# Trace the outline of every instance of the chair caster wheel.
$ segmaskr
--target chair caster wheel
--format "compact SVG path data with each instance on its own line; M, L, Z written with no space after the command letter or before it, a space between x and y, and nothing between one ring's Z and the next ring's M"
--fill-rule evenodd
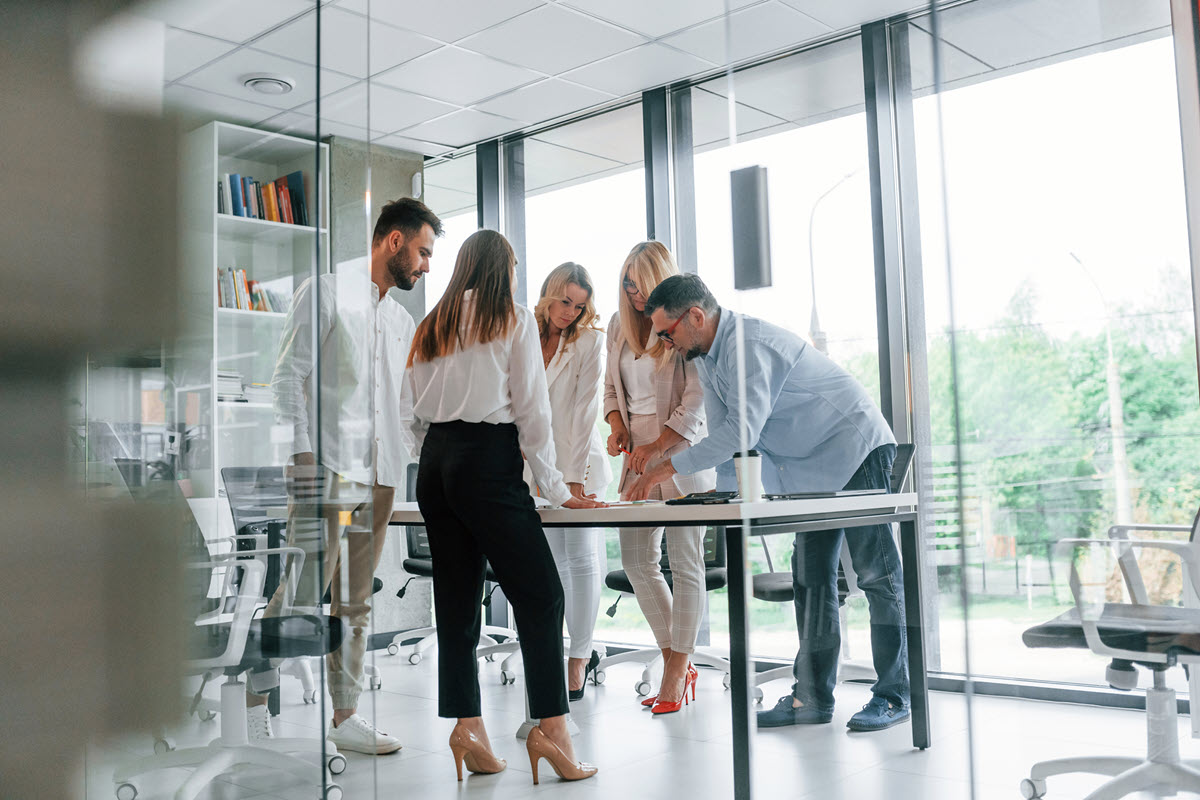
M764 697L763 691L759 687L755 687L753 695L756 703L761 705L763 701Z
M323 795L323 800L343 800L343 792L341 787L337 784L330 784L325 789Z
M410 664L415 665L419 664L422 660L422 656L419 652L415 652L409 655L408 660Z
M501 677L502 685L506 685L515 684L516 678L516 674L506 671L502 670Z
M731 676L728 672L724 674L722 681L724 689L729 689L731 685Z
M153 750L155 754L164 754L175 750L176 748L174 744L170 739L164 738L157 738L153 744Z
M392 656L398 655L400 648L394 641L387 646L387 653Z
M381 678L377 676L373 676L370 680L370 686L371 690L377 690L381 689L382 683Z
M1021 796L1027 800L1037 800L1044 798L1046 789L1045 781L1028 778L1022 780L1020 786Z
M135 786L129 783L122 783L116 787L115 793L118 800L134 800L137 796L138 792Z
M593 674L593 680L595 685L603 684L606 678L606 672L602 669L597 669Z
M635 685L635 691L639 697L645 697L649 695L652 689L652 687L650 683L646 681L638 681Z
M209 710L199 711L198 716L201 721L207 722L213 720L216 716L216 712Z
M328 758L327 766L330 773L334 775L339 775L343 773L347 766L347 760L343 755L338 754Z

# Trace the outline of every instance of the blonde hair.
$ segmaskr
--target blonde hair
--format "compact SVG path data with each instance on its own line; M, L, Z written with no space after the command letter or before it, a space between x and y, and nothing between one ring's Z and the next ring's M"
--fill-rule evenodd
M587 292L588 297L584 308L577 317L562 333L563 344L569 344L576 340L583 330L600 330L596 324L599 319L594 303L594 291L590 276L584 267L574 262L565 262L551 271L542 284L539 301L533 310L538 326L540 336L545 336L549 320L549 309L552 304L565 298L566 287L571 284L575 284Z
M621 283L618 302L621 330L627 344L637 357L647 353L657 359L660 367L671 360L672 352L656 337L648 349L641 337L640 319L645 316L635 308L623 284L627 275L637 286L643 297L647 299L656 287L669 276L680 274L671 252L665 245L656 241L644 241L634 246L629 253L620 272Z
M474 344L485 344L506 335L516 320L512 289L516 257L510 244L499 232L484 229L472 234L463 244L458 252L454 271L443 296L417 327L407 361L409 368L416 361L428 362ZM473 305L464 336L463 304L467 290L474 290Z

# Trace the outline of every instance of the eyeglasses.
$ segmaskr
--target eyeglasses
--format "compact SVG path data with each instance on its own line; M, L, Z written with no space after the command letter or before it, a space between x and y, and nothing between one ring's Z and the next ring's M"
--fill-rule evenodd
M625 292L632 295L640 293L640 289L637 284L628 278L623 278L622 286Z
M656 336L660 339L675 344L673 337L673 333L690 311L692 309L688 308L666 331L660 331L656 332Z

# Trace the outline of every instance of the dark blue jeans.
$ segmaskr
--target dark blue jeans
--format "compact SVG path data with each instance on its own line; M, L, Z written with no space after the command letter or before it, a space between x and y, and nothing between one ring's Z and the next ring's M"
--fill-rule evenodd
M806 705L832 710L841 640L836 575L844 536L859 585L868 599L873 662L878 677L872 692L898 706L907 707L910 698L903 584L900 557L888 524L796 534L792 559L795 613L800 642L794 665L793 695ZM872 451L846 485L845 490L889 488L896 445L887 444Z

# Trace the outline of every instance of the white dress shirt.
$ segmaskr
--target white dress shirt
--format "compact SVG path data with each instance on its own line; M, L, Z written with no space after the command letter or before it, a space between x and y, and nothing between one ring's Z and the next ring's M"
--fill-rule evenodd
M317 335L320 357L320 464L345 478L367 485L401 486L405 467L415 450L410 425L412 413L410 390L403 374L416 323L394 294L401 291L394 287L380 300L377 287L362 270L350 269L319 276L319 327ZM272 383L276 420L293 428L293 453L315 452L311 432L316 425L312 349L312 278L298 287L286 321Z
M601 404L604 344L604 332L585 328L574 341L567 345L560 337L558 348L546 368L552 427L558 467L567 483L582 483L586 493L601 495L613 478L597 423ZM525 479L532 488L536 483L527 467Z
M628 414L647 415L656 413L655 369L656 365L655 359L647 354L637 359L631 348L624 348L620 358L621 376L627 396Z
M550 502L561 506L571 495L558 468L551 426L551 411L537 325L532 313L525 307L515 306L515 321L506 335L485 344L476 343L428 362L414 361L409 373L413 402L412 430L415 436L415 453L419 453L429 424L455 421L496 424L515 423L521 448L537 482ZM462 309L463 320L469 320L472 312L473 290L467 290Z

